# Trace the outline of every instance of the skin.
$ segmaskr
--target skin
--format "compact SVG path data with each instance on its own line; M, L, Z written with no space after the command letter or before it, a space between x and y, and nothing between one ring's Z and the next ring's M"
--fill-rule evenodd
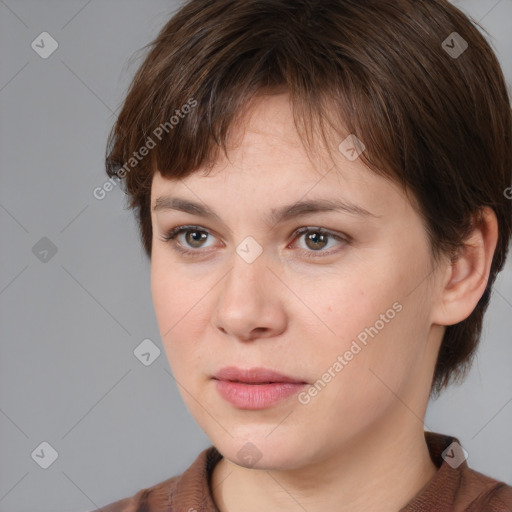
M152 182L151 205L161 196L179 197L206 204L218 214L222 221L173 210L152 210L153 240L151 266L151 283L155 311L166 354L186 406L223 457L214 469L211 483L214 501L221 512L275 510L298 511L396 511L407 504L428 482L437 470L430 458L424 438L424 420L436 358L445 327L467 318L484 292L497 237L496 217L488 208L455 264L446 257L434 265L423 222L400 187L370 171L359 158L351 161L338 151L330 161L322 151L310 160L295 128L287 94L256 97L238 129L240 136L229 148L229 161L222 154L208 177L200 169L181 181L165 178L157 171ZM398 301L402 308L306 405L293 396L264 410L242 410L223 400L211 378L222 366L265 367L315 384L366 327L370 327ZM342 211L313 213L270 227L263 220L270 209L302 199L344 198L372 212L376 217L363 218ZM209 235L202 243L196 233L182 233L173 242L203 256L183 256L162 238L171 228L195 223ZM308 243L306 235L293 236L297 229L304 226L329 230L349 241L329 237L322 243ZM237 246L249 235L261 245L263 252L250 264L236 253ZM236 454L249 440L262 454L257 463L244 463ZM333 148L343 140L333 136Z

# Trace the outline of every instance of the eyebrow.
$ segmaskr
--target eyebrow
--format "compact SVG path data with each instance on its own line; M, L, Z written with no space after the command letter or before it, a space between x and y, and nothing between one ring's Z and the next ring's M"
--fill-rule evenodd
M270 225L276 224L301 216L314 213L340 211L353 215L366 218L370 217L375 218L381 217L352 202L338 199L316 199L312 200L298 201L292 204L276 208L271 209L270 213L265 220ZM175 197L163 196L156 199L153 209L154 212L165 210L175 210L207 218L211 218L216 220L221 223L223 222L219 215L208 206L185 199Z

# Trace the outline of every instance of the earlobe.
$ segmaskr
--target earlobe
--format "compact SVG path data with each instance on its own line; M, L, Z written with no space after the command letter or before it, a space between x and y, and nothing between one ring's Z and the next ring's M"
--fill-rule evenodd
M472 232L455 256L448 265L442 286L439 304L433 312L432 323L446 326L455 324L464 320L472 313L485 290L488 280L494 253L496 248L498 235L498 225L496 215L490 207L485 207L480 214L475 216L474 227Z

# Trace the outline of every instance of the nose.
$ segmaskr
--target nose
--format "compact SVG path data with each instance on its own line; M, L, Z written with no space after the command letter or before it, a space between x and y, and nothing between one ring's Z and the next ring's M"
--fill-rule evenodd
M244 341L277 336L286 328L286 321L285 298L286 288L276 275L276 271L270 268L268 260L263 252L255 261L249 263L235 252L233 256L233 265L219 285L214 314L212 320L216 329L233 338Z

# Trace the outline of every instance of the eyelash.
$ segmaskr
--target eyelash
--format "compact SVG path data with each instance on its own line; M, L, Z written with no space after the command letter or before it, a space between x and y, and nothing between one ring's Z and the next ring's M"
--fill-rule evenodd
M205 253L200 249L190 250L182 248L176 243L174 241L177 236L183 232L194 231L210 234L207 230L200 226L192 225L187 225L183 226L178 226L172 229L162 236L163 242L172 242L173 249L187 256L194 257L200 256L201 252ZM322 228L304 227L298 229L293 233L294 239L308 233L315 233L328 236L329 237L345 243L350 243L350 238L348 237L344 238ZM324 251L311 251L301 250L306 257L312 258L316 258L333 254L333 251L326 252ZM320 253L320 256L312 255L315 253Z

